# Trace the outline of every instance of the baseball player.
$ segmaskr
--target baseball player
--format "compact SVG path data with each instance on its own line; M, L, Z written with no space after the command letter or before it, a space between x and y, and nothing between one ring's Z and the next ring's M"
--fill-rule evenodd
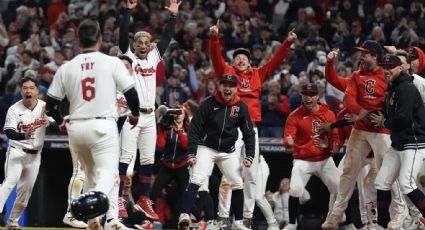
M119 218L127 218L128 214L126 208L126 201L123 196L125 184L130 185L132 182L133 170L136 159L137 158L133 157L125 174L120 176L119 189L118 208ZM121 92L117 91L117 105L118 113L119 117L117 122L118 128L119 133L121 133L122 128L126 120L127 120L127 116L131 114L131 112L128 107L125 97ZM133 62L131 58L125 55L119 55L118 57L123 63L128 71L130 75L134 80L134 72L132 66Z
M267 182L270 172L269 166L262 155L260 155L259 160L258 168L257 171L256 192L256 196L255 201L258 207L259 207L263 214L266 219L268 226L267 230L280 230L279 225L274 215L273 210L270 204L266 198L265 195Z
M339 178L334 175L338 175L338 170L331 156L333 152L338 152L340 144L338 137L337 130L333 130L329 133L324 133L320 134L317 128L319 124L324 123L333 122L336 120L335 115L327 106L318 102L319 98L317 85L309 83L302 86L301 95L302 93L302 105L291 113L288 117L285 127L284 136L284 145L289 149L293 149L293 157L294 159L290 185L288 206L289 210L289 224L283 229L288 230L295 230L297 227L296 218L298 215L299 203L299 199L304 192L305 187L312 175L317 175L327 187L330 193L329 210L331 210L337 193Z
M85 228L88 226L85 222L75 219L70 210L72 200L77 199L83 189L83 187L85 179L85 175L82 167L79 161L78 160L77 154L73 151L72 147L70 146L69 150L70 150L71 159L72 159L73 170L69 185L68 186L68 204L67 211L63 219L63 223L64 223L72 227L79 228Z
M155 45L151 44L151 35L145 31L139 31L134 36L135 43L133 44L134 52L130 49L128 36L130 23L130 10L134 9L137 5L137 1L133 0L127 0L127 7L124 11L123 19L120 27L119 46L120 50L132 59L132 65L135 73L136 87L139 96L140 106L140 118L137 126L132 129L128 122L124 123L123 129L121 135L121 154L119 168L120 176L126 175L127 169L132 159L136 156L137 148L140 150L140 164L139 177L138 200L135 206L136 210L143 212L149 219L156 220L159 218L152 208L152 203L149 197L150 185L151 185L154 162L154 156L156 144L155 140L157 139L155 115L154 111L155 107L156 87L156 68L169 44L174 33L174 29L180 3L175 0L170 0L170 4L166 9L170 11L169 21L162 34L159 42Z
M391 195L390 188L394 181L398 178L400 184L401 192L407 195L423 216L425 212L423 205L425 201L425 196L422 191L417 188L417 176L422 166L425 155L425 109L421 95L413 83L413 77L403 71L402 63L399 57L395 55L385 55L381 63L385 70L385 76L390 86L389 87L385 99L383 114L380 112L371 114L372 122L379 126L385 127L391 130L391 146L388 150L377 176L376 181L378 209L378 226L390 229L398 229L402 226L403 222L398 219L393 217L390 222L389 207L391 200ZM425 219L419 218L424 225Z
M221 54L221 50L219 38L219 19L216 25L210 27L210 54L213 67L216 74L217 78L221 77L225 72L235 74L238 79L238 89L237 93L243 102L248 105L250 115L251 119L254 123L254 128L256 141L255 154L252 166L248 168L242 167L242 173L244 180L244 215L247 225L252 222L253 211L255 206L256 180L258 160L259 156L258 131L256 124L261 122L261 88L264 82L273 75L278 68L285 57L291 44L298 38L293 29L290 31L286 40L282 44L273 57L265 64L257 68L251 68L250 63L250 51L246 49L242 48L237 49L233 54L233 58L231 66L226 64ZM244 152L242 136L239 131L239 137L235 146L237 152L241 153L243 159ZM230 208L228 205L225 210L219 210L219 213L228 213ZM219 202L227 203L224 200ZM226 198L230 199L230 194ZM224 218L229 216L220 216ZM218 206L223 207L224 205Z
M0 186L0 211L3 210L4 205L15 185L17 185L17 195L9 218L7 224L7 229L19 229L18 221L20 217L27 205L35 182L38 174L41 157L41 151L43 147L45 135L45 131L49 123L45 115L45 102L37 99L38 91L38 82L32 78L27 77L20 80L21 93L22 99L14 104L9 108L7 113L4 127L4 131L9 139L10 143L7 153L5 164L5 178L3 182Z
M101 42L100 25L95 19L86 19L81 22L78 28L78 37L82 53L60 67L56 73L48 91L47 104L47 110L60 126L66 125L56 108L66 96L70 103L69 125L67 129L70 145L77 155L86 175L86 180L85 184L88 191L99 191L108 194L110 209L106 215L105 229L119 228L126 229L118 220L118 212L111 212L118 203L118 188L115 184L118 176L119 146L119 140L117 127L116 90L122 91L125 96L132 115L130 119L134 125L137 123L139 103L133 80L128 73L124 65L118 58L105 55L99 52ZM88 221L88 229L100 229L100 224L97 217Z
M239 153L235 152L235 143L238 137L237 127L242 131L247 155L242 163L246 167L250 167L254 157L255 135L249 115L247 106L235 95L237 86L237 76L230 74L224 74L220 80L219 90L201 104L191 122L189 133L188 160L189 164L193 165L193 173L190 178L190 182L184 194L183 199L182 210L179 219L179 229L187 229L190 223L190 218L189 213L195 201L197 192L199 188L212 173L212 166L215 162L220 170L229 181L233 191L231 198L235 213L235 221L232 228L246 230L246 228L243 223L243 183L241 175L239 171L239 167L234 167L241 163L239 160Z
M344 162L343 172L340 179L340 184L338 190L338 195L332 210L325 221L322 225L322 229L336 229L351 196L354 188L355 182L361 168L365 165L367 156L371 150L373 150L375 159L376 169L380 168L384 154L390 145L389 131L382 127L378 127L371 124L369 114L374 111L382 109L385 93L387 89L387 85L382 68L377 65L381 59L383 51L381 46L376 41L368 40L363 43L362 47L356 47L357 50L361 51L361 60L359 70L354 72L350 77L347 83L347 87L345 93L346 106L350 113L357 114L357 118L347 144L346 158ZM393 193L394 209L393 215L404 220L407 209L397 187L395 183L392 189ZM333 64L336 53L333 58L329 58L325 68L326 74L336 74ZM372 183L375 183L372 176Z
M365 184L364 181L370 179L365 177L371 174L375 168L373 158L373 151L370 151L365 160L364 165L360 170L356 180L359 193L360 214L362 222L365 226L369 226L376 222L376 190L373 183L369 183ZM347 121L347 118L353 117L350 113L347 108L345 108L338 112L337 117L338 121L333 124L323 124L329 128L338 128L338 132L341 144L351 135L352 126L355 122L351 121ZM332 65L328 65L324 68L329 74L325 74L326 81L339 90L345 92L349 81L349 78L342 77L337 75ZM333 49L327 56L328 61L332 62L339 53L339 49ZM346 154L339 163L338 168L342 174L344 163L346 158ZM350 225L349 215L346 208L347 219L346 224ZM344 106L346 107L345 97L344 99Z

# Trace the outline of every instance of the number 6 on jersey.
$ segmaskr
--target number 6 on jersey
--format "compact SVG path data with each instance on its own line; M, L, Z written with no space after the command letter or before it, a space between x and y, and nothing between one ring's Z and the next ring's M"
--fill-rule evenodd
M86 77L81 81L82 87L82 89L83 99L87 101L91 101L95 96L95 89L94 85L95 81L95 78L91 77Z

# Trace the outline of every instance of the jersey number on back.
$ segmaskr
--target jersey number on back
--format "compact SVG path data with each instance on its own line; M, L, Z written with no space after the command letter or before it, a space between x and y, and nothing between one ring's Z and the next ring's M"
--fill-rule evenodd
M83 99L87 101L91 101L95 96L95 89L94 85L95 81L95 78L90 77L86 77L81 81L82 87L82 89Z

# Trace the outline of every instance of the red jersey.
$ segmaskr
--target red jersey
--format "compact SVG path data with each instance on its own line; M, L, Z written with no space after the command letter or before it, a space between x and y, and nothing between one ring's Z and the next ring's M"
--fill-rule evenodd
M349 77L345 78L338 75L334 67L334 63L332 62L327 62L325 66L325 78L327 82L337 89L343 92L345 91L348 83Z
M361 109L364 109L370 111L378 111L383 109L384 100L387 89L387 83L384 77L384 71L382 67L377 67L373 72L367 72L361 68L353 73L349 79L345 93L346 105L347 109L352 113L358 114ZM354 128L361 130L372 132L385 133L390 133L387 129L369 124L364 123L364 122L360 120L355 122Z
M235 74L238 78L238 88L237 93L243 102L248 105L248 107L251 119L254 123L258 123L262 121L261 116L261 104L260 100L261 94L261 88L263 84L279 67L286 55L292 43L286 40L285 40L276 53L267 63L257 68L249 68L245 71L241 72L231 66L226 64L222 56L221 51L220 42L217 36L212 36L210 42L210 54L213 67L218 79L225 73L230 73Z
M338 137L337 129L333 129L330 134L324 133L319 136L323 137L328 136L329 141L327 148L321 148L314 145L313 140L313 135L319 135L317 126L322 123L332 123L336 121L335 114L329 109L327 105L319 103L319 110L313 113L302 105L292 112L288 117L286 122L283 141L285 146L287 146L287 138L289 135L293 137L294 141L293 154L293 159L300 159L308 161L321 161L331 156L331 149L334 143L340 144Z

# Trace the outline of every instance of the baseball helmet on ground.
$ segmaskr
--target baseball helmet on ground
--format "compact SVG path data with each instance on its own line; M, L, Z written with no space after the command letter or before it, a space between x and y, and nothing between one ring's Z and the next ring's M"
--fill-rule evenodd
M71 212L74 217L78 220L86 220L91 219L97 217L106 213L109 207L109 201L107 195L102 192L98 191L91 191L93 192L88 192L81 195L76 199L72 201L71 206Z

